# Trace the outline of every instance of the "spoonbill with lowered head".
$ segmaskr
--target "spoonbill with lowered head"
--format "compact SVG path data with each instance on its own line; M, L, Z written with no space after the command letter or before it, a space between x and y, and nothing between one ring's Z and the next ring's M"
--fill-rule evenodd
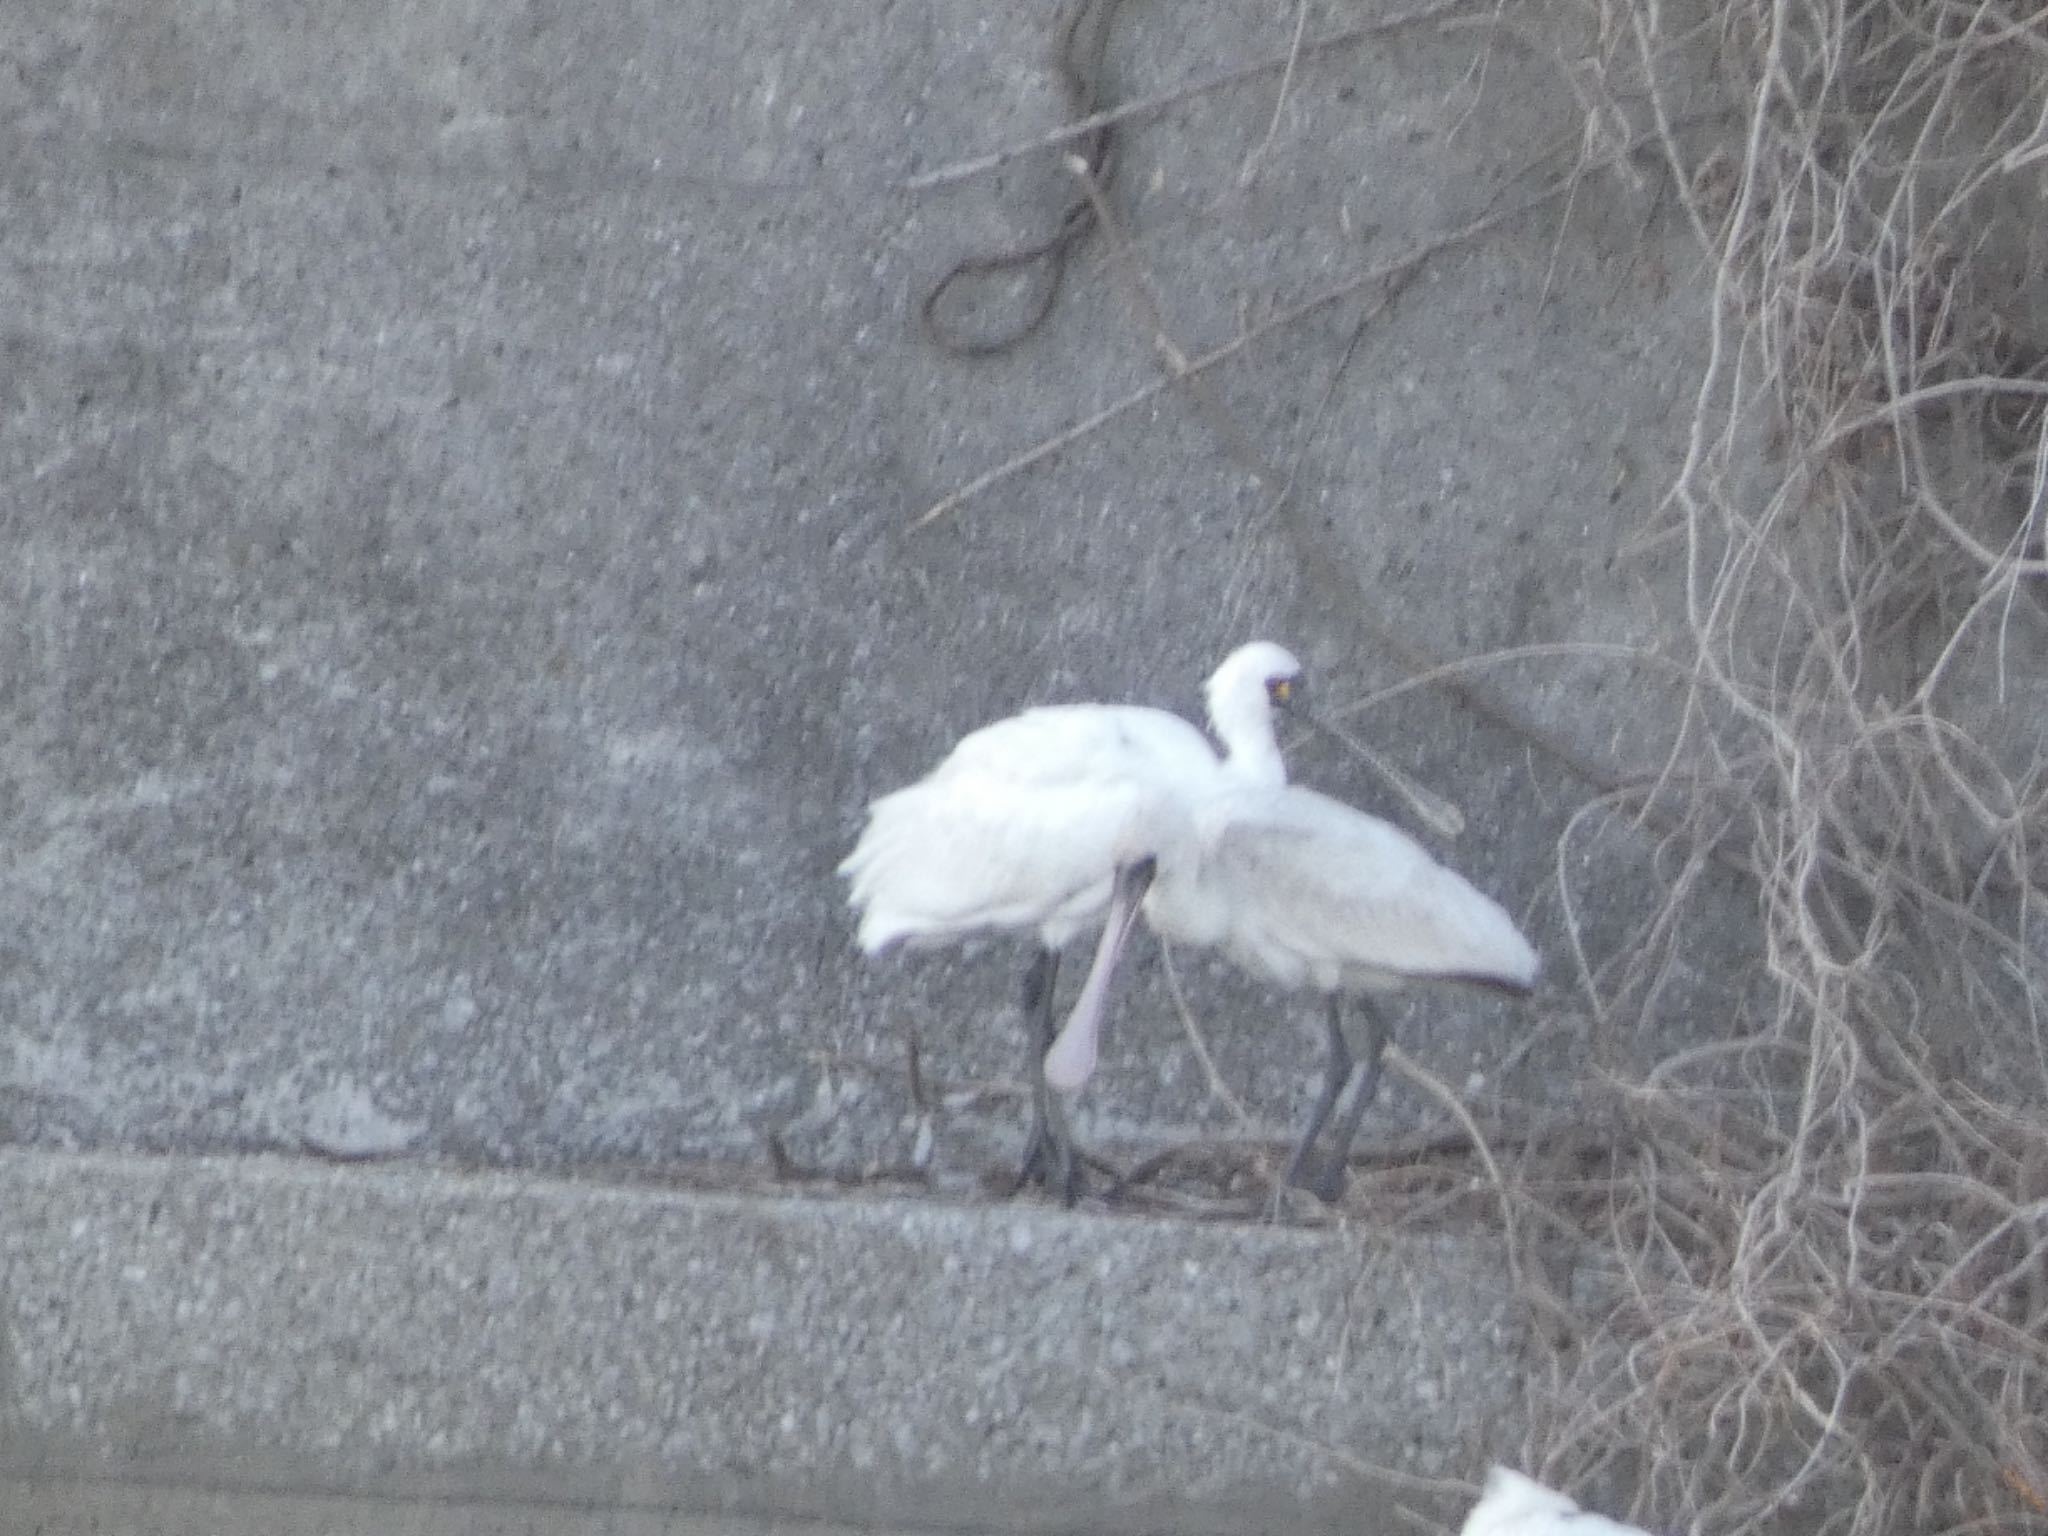
M1239 647L1217 669L1204 688L1210 723L1225 750L1221 757L1197 728L1172 712L1136 706L1080 704L1032 708L966 735L925 779L875 800L858 843L839 867L859 916L857 943L870 956L899 943L924 947L991 931L1032 931L1039 946L1025 977L1024 1006L1035 1025L1029 1072L1034 1086L1034 1124L1019 1184L1035 1179L1073 1199L1081 1174L1060 1107L1047 1092L1042 1066L1054 1035L1053 995L1062 949L1107 914L1106 932L1123 934L1157 864L1173 867L1194 847L1196 809L1221 793L1285 785L1285 769L1274 731L1273 708L1292 704L1302 670L1294 655L1263 640Z
M1503 909L1394 826L1317 792L1280 781L1232 786L1192 808L1195 847L1160 853L1142 907L1149 926L1167 940L1218 949L1250 974L1289 990L1313 990L1326 997L1327 1065L1321 1091L1281 1179L1333 1202L1342 1192L1351 1144L1377 1086L1388 1026L1373 996L1417 981L1470 983L1520 993L1532 989L1540 967L1537 954ZM1045 1057L1044 1078L1052 1089L1071 1093L1093 1073L1110 981L1131 922L1107 927L1079 1000ZM1311 1165L1309 1155L1356 1067L1363 1071L1326 1162ZM1362 1047L1347 1029L1346 999L1353 1001L1366 1026Z

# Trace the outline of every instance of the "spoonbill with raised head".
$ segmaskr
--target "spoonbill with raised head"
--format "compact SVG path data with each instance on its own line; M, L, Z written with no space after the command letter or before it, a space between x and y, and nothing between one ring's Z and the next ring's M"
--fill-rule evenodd
M1261 641L1239 647L1217 668L1204 689L1210 723L1225 750L1221 757L1196 727L1169 711L1127 705L1075 704L1028 709L967 734L926 778L874 801L859 842L839 867L859 916L857 943L870 956L899 942L924 947L991 931L1032 931L1039 946L1025 977L1024 1006L1035 1025L1029 1070L1034 1089L1034 1123L1019 1183L1035 1180L1073 1199L1081 1171L1060 1105L1047 1093L1043 1065L1054 1036L1053 994L1062 949L1107 915L1106 934L1123 935L1155 869L1177 870L1195 849L1197 809L1223 793L1285 785L1285 768L1274 730L1273 709L1292 704L1303 668L1279 645ZM1102 967L1104 987L1114 964Z

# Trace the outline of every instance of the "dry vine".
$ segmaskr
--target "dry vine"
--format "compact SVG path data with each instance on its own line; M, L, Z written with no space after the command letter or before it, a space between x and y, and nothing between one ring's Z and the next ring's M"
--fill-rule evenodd
M2039 909L2047 812L2035 721L2000 707L2015 680L2040 674L2047 390L2034 224L2044 213L2039 154L2048 11L2006 0L1736 0L1681 24L1661 0L1598 0L1605 100L1653 121L1715 284L1711 345L1686 462L1666 503L1683 536L1694 671L1685 727L1654 794L1659 826L1678 826L1666 907L1626 965L1584 977L1596 1012L1627 1019L1682 948L1706 852L1729 853L1758 880L1756 1016L1726 1020L1725 1041L1608 1086L1620 1134L1597 1177L1567 1181L1527 1160L1521 1220L1588 1242L1572 1299L1585 1330L1549 1354L1525 1451L1530 1466L1564 1483L1638 1491L1633 1515L1657 1527L1716 1533L1805 1529L1849 1536L2048 1528L2048 1036ZM1669 129L1672 80L1697 68L1704 41L1742 111L1736 133L1691 140Z

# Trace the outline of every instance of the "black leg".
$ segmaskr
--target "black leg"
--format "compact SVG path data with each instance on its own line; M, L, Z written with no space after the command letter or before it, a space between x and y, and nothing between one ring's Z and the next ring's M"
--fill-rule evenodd
M1043 1060L1057 1033L1053 1004L1060 961L1059 951L1041 946L1026 974L1023 992L1024 1008L1031 1021L1031 1043L1025 1071L1033 1091L1033 1116L1023 1161L1010 1190L1014 1194L1033 1182L1074 1204L1081 1192L1082 1172L1063 1110L1044 1081Z
M1305 1186L1327 1203L1336 1203L1345 1189L1350 1151L1366 1111L1375 1098L1389 1031L1384 1013L1370 997L1359 996L1356 1003L1368 1026L1367 1048L1360 1080L1345 1116L1339 1126L1326 1159L1320 1163Z
M1025 976L1022 994L1023 1009L1035 1025L1041 1055L1051 1041L1052 1000L1060 964L1060 952L1040 945Z
M1306 1126L1282 1173L1282 1186L1299 1186L1304 1162L1313 1143L1327 1121L1353 1068L1353 1059L1342 1027L1341 1006L1337 998L1332 996L1326 1017L1328 1036L1328 1050L1325 1079Z

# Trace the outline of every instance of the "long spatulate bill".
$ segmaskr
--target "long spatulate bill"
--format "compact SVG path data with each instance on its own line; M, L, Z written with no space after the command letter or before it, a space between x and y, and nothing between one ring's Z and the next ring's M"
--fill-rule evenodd
M1047 1085L1062 1092L1076 1091L1086 1083L1097 1063L1100 1035L1114 974L1155 872L1155 863L1149 859L1118 871L1106 922L1090 969L1075 1007L1045 1056L1043 1068Z

